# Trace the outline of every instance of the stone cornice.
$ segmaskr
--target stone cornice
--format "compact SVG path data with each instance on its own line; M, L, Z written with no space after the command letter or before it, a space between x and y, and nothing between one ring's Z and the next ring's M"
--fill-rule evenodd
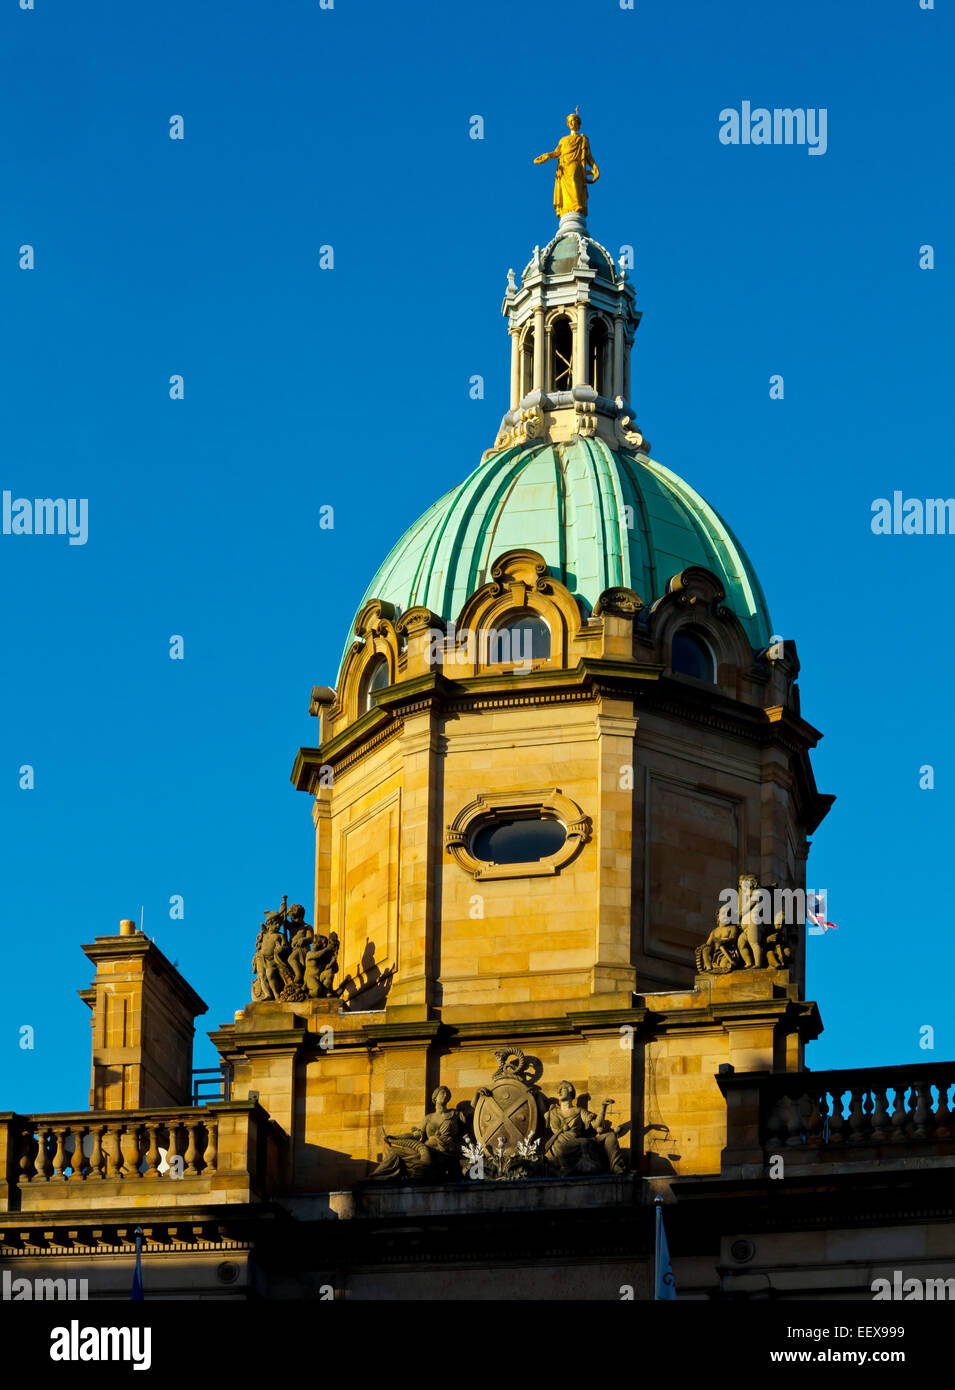
M823 1031L821 1016L815 1001L802 1001L781 997L769 999L715 1001L695 1007L655 1010L651 1004L643 1008L642 1031L648 1036L669 1032L697 1031L701 1025L721 1026L727 1023L777 1020L787 1019L798 1024L798 1029L804 1041L812 1041Z
M768 1178L675 1177L670 1188L676 1198L675 1213L684 1208L685 1217L698 1230L711 1220L716 1231L732 1230L738 1225L754 1236L764 1232L823 1231L829 1229L870 1227L903 1220L910 1222L928 1218L936 1222L955 1216L955 1202L952 1197L952 1164L934 1168L912 1168L910 1150L901 1144L902 1154L896 1158L886 1144L878 1169L862 1173L851 1163L840 1172L829 1164L821 1164L809 1174L790 1174L788 1159L785 1183ZM745 1265L734 1271L742 1277L747 1273Z
M539 1018L517 1019L504 1019L493 1022L466 1022L444 1024L458 1046L473 1043L484 1045L499 1039L505 1043L518 1039L523 1043L536 1039L569 1037L602 1031L616 1032L623 1025L640 1025L647 1014L647 1008L635 1006L631 1009L619 1009L584 1011L577 1010L561 1015Z
M160 1250L209 1251L247 1248L262 1225L291 1220L279 1206L269 1203L207 1204L200 1199L172 1212L169 1207L140 1207L87 1211L57 1208L41 1212L0 1212L0 1260L40 1256L77 1257L87 1260L93 1255L134 1255L136 1227L144 1229L143 1253Z
M711 687L701 688L665 674L663 664L585 657L572 668L546 668L522 675L496 673L455 681L438 671L398 684L388 691L386 701L318 748L300 748L290 777L297 789L312 792L317 770L330 765L336 773L353 766L389 739L401 733L404 719L434 710L450 713L534 707L599 699L603 696L633 698L639 710L652 710L764 745L777 744L793 757L798 769L798 802L809 834L821 823L835 798L817 791L807 755L823 735L795 712L778 705L768 708L736 699ZM390 712L393 722L382 725Z
M402 733L404 728L404 721L396 718L389 726L381 730L377 734L349 753L343 756L334 763L334 771L339 772L344 771L360 761L366 756Z
M387 691L387 700L319 747L303 747L298 750L290 779L298 790L311 791L311 779L319 767L331 766L336 772L350 766L401 729L392 724L383 728L382 717L390 713L406 718L433 709L436 704L449 712L536 706L572 700L592 700L598 696L592 685L595 676L653 680L665 668L656 664L585 659L570 668L544 668L529 675L495 674L454 681L439 671L397 684Z
M622 1025L640 1026L646 1018L655 1017L644 1005L630 1008L615 1008L607 1010L575 1010L562 1015L481 1022L446 1022L440 1019L417 1020L387 1019L383 1010L382 1021L375 1023L354 1021L354 1028L348 1029L349 1014L341 1015L342 1029L336 1028L336 1051L395 1045L416 1045L453 1042L463 1047L471 1043L484 1046L489 1042L510 1043L515 1037L524 1040L580 1036L597 1032L617 1032ZM302 1031L237 1034L228 1026L209 1036L224 1056L249 1050L284 1051L317 1043L317 1034ZM687 1011L698 1018L701 1011Z
M392 1022L386 1021L380 1024L361 1024L362 1039L366 1044L377 1045L385 1043L417 1043L435 1041L446 1032L446 1027L438 1020L396 1020Z
M298 1051L308 1039L309 1031L304 1020L296 1018L293 1025L285 1029L265 1029L258 1031L238 1031L234 1024L225 1025L221 1028L208 1033L210 1040L224 1058L229 1059L237 1055L247 1055L252 1053L280 1055Z

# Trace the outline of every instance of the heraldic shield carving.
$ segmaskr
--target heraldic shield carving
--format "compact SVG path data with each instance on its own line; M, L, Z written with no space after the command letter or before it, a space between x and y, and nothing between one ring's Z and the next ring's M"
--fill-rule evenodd
M516 1048L502 1048L495 1053L499 1065L489 1087L481 1088L477 1095L474 1113L474 1133L479 1145L489 1155L503 1144L509 1150L515 1150L518 1144L540 1137L543 1130L543 1107L535 1081L540 1073L539 1064L529 1061L521 1050Z

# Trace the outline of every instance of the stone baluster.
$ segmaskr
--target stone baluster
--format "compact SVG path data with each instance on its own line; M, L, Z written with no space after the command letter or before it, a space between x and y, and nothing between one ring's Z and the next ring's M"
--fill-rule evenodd
M73 1126L74 1147L70 1155L71 1177L75 1179L85 1177L86 1159L84 1152L84 1136L87 1129L84 1125Z
M21 1152L19 1163L20 1183L31 1181L36 1172L37 1141L31 1128L23 1130Z
M867 1093L862 1085L853 1085L851 1095L848 1125L850 1143L856 1143L865 1142L867 1136L865 1132L866 1126L866 1115L864 1107L864 1103Z
M93 1138L93 1143L89 1161L88 1178L101 1178L103 1174L103 1164L104 1156L102 1144L103 1127L99 1125L91 1127L91 1134Z
M829 1120L829 1143L835 1145L843 1144L845 1140L845 1120L843 1114L843 1101L841 1089L834 1089L831 1094L832 1100L832 1110Z
M109 1156L108 1167L108 1176L112 1179L119 1179L123 1177L124 1159L120 1139L121 1126L109 1123L106 1127L106 1142Z
M181 1175L175 1171L180 1167L181 1161L178 1151L178 1144L179 1122L175 1120L169 1122L168 1129L168 1143L166 1153L167 1173L163 1175L174 1178Z
M882 1143L887 1140L889 1129L889 1121L887 1111L887 1089L884 1085L875 1090L875 1106L872 1118L871 1140L875 1143Z
M822 1109L826 1105L825 1094L821 1098L818 1092L813 1092L811 1096L806 1124L807 1146L818 1147L822 1142L823 1120ZM820 1104L822 1100L822 1108Z
M158 1142L158 1134L159 1128L158 1124L150 1122L146 1127L148 1139L148 1145L145 1156L146 1170L143 1176L148 1179L155 1179L159 1177L159 1168L161 1161Z
M891 1123L891 1138L893 1142L905 1141L907 1118L905 1107L906 1084L902 1083L895 1088L894 1110Z
M141 1159L140 1132L138 1124L134 1123L122 1127L119 1143L122 1160L122 1166L121 1175L126 1178L134 1178L140 1176L139 1170Z
M69 1126L61 1126L53 1131L56 1137L56 1146L52 1163L54 1175L58 1178L65 1178L65 1169L68 1165L68 1158L66 1146L66 1140L70 1130Z
M207 1141L203 1157L204 1161L204 1171L216 1171L217 1163L217 1120L209 1120L207 1124Z
M53 1172L53 1167L47 1143L49 1127L41 1124L37 1128L38 1142L38 1149L36 1157L36 1177L48 1182Z
M198 1172L197 1160L199 1153L197 1138L198 1121L187 1121L188 1138L185 1156L185 1165L184 1176L195 1176Z
M922 1085L913 1086L911 1104L913 1116L913 1127L911 1137L919 1142L928 1139L932 1118L929 1102L931 1095L931 1087Z
M941 1140L951 1139L955 1133L955 1096L949 1101L950 1082L939 1083L939 1090L938 1105L936 1115L936 1139Z

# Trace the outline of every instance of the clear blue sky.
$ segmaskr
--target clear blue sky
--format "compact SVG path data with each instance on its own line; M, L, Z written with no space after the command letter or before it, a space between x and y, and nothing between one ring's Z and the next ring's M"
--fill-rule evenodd
M828 1028L807 1059L815 1068L955 1056L951 1000L952 651L945 616L955 537L872 536L873 498L955 494L951 445L953 24L950 5L922 12L917 0L735 0L566 3L407 4L305 0L38 1L30 12L7 0L0 18L2 384L2 487L17 495L89 498L89 543L0 536L4 628L0 776L6 976L0 1012L3 1108L70 1110L88 1101L89 1014L74 992L92 978L79 946L145 909L145 928L208 1002L195 1064L217 1060L205 1034L247 1001L256 924L282 894L312 904L311 804L287 780L297 745L314 741L309 687L332 682L356 604L385 550L426 506L475 467L507 404L508 348L500 307L506 277L552 234L552 169L532 165L578 104L602 174L591 200L590 230L612 250L633 243L643 321L636 344L633 397L655 457L695 485L732 523L759 571L777 631L798 641L804 715L827 735L814 760L820 788L839 797L810 854L809 884L826 888L837 931L809 941L809 986ZM828 110L828 150L721 145L718 112L741 103ZM918 1027L936 1026L935 1053L918 1050ZM169 895L185 896L185 921L168 920ZM35 791L18 790L18 767L36 767ZM168 660L170 634L185 636L185 661ZM934 765L936 789L919 791L918 768ZM35 1050L18 1049L19 1025L35 1027ZM468 399L471 374L486 377L485 400ZM318 529L321 505L335 506L335 531ZM935 245L936 269L918 269L922 244ZM318 269L320 245L334 245L335 270ZM771 374L784 375L785 400L769 400ZM184 374L185 399L169 400L171 374ZM185 140L167 138L171 115L184 116ZM22 244L35 246L36 269L18 268ZM484 116L485 140L469 139L471 115Z

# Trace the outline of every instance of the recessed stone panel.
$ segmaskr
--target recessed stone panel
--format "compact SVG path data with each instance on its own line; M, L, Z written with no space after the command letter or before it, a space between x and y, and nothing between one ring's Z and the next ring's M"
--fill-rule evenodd
M361 966L367 974L373 961L393 966L397 958L400 796L396 793L385 802L359 816L341 831L339 862L340 872L336 929L341 939L342 977L356 979Z
M713 926L721 891L735 886L741 867L741 846L744 836L744 803L742 799L721 795L678 780L648 774L646 786L644 916L644 951L648 956L691 966L695 950Z

